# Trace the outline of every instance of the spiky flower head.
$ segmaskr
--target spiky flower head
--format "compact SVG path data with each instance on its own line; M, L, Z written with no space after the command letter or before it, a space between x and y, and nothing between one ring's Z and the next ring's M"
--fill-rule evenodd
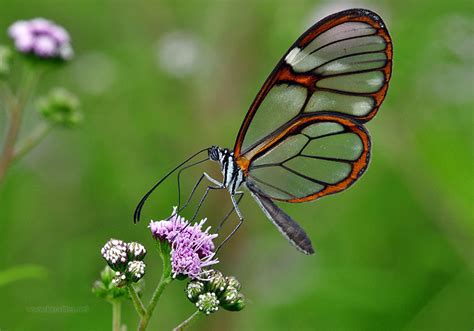
M127 278L134 282L137 282L144 276L146 264L142 261L135 260L128 263L126 271L126 274Z
M175 207L171 216L169 219L156 222L151 220L149 227L154 237L162 242L167 241L171 247L171 262L173 277L187 276L193 279L199 279L205 277L206 272L205 268L218 263L218 261L215 257L213 239L217 238L217 234L209 234L210 226L203 231L203 226L206 220L205 219L198 223L192 225L182 217L177 214Z
M199 281L191 281L186 288L186 293L189 300L196 304L199 309L205 312L205 309L199 308L201 306L203 306L203 302L207 302L211 300L210 296L211 294L217 299L218 303L213 302L213 304L230 311L241 311L245 306L245 297L240 291L241 287L240 282L233 276L224 277L221 272L214 270L209 270L206 279Z
M128 258L131 260L143 260L147 252L144 246L139 243L135 242L131 242L127 244L127 248Z
M220 271L214 270L209 274L208 283L207 282L209 291L216 293L219 297L221 293L225 290L227 286L226 279Z
M206 293L199 295L198 300L196 303L196 307L201 311L208 315L212 313L217 311L219 307L219 301L215 293L211 292L206 292Z
M107 262L110 267L115 271L121 271L125 270L128 261L127 254L127 244L121 240L115 239L111 239L101 248L101 253L103 257Z
M200 294L204 293L205 286L203 282L196 280L189 282L185 290L187 296L190 301L194 303L198 300Z
M226 283L228 287L230 287L234 288L239 291L240 291L241 287L241 285L240 283L235 276L227 276L226 279Z
M229 311L238 311L242 310L245 306L245 298L243 294L242 293L238 293L237 298L234 300L230 302L223 302L221 306L225 309Z
M8 30L9 36L13 39L16 49L22 53L35 55L37 57L42 58L68 60L72 58L74 54L70 42L70 37L67 31L62 27L49 20L42 18L36 18L31 20L21 20L17 21L10 26Z
M238 298L239 292L238 290L232 287L228 287L222 295L221 298L222 303L225 305L231 305L235 303Z

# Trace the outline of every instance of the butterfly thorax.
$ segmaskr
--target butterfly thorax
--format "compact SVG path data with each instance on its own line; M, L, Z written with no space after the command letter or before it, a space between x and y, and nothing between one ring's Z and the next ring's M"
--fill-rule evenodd
M234 153L226 148L222 149L222 148L216 146L212 146L208 151L210 159L214 161L219 162L220 166L223 176L223 180L222 185L227 188L231 194L235 194L236 191L244 181L245 179L244 175L242 171L235 161L234 157Z

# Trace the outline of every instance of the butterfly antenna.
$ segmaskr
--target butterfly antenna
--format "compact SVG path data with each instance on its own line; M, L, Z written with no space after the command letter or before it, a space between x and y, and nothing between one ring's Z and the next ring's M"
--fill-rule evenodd
M134 223L136 223L140 221L141 210L142 210L144 204L153 191L164 181L172 174L188 162L197 156L205 151L209 151L209 148L205 148L197 152L191 156L189 157L178 165L169 172L154 185L142 198L138 204L134 212L134 216L133 217Z

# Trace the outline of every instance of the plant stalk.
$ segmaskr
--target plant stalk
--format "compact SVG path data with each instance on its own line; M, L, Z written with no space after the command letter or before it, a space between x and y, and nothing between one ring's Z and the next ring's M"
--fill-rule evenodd
M180 331L184 330L193 324L202 314L199 310L197 310L188 318L173 329L173 331Z
M166 243L160 243L159 248L159 252L163 262L163 270L162 275L158 284L148 305L145 311L145 315L141 319L138 328L139 331L145 330L148 325L153 312L165 288L172 280L171 266L170 257L170 246Z
M53 125L46 123L40 123L31 133L31 134L22 141L21 141L15 146L12 158L13 161L15 161L22 157L35 147L35 146L39 144L44 137L53 129Z
M115 331L120 331L121 323L121 301L119 300L115 300L111 301L113 311L112 312L112 330Z
M9 126L7 130L6 136L2 152L0 156L0 184L4 178L8 168L13 158L14 152L14 148L17 137L20 129L22 116L23 108L20 102L17 98L13 98L10 103L10 121Z
M20 90L16 97L12 92L8 94L8 106L10 109L10 121L2 151L0 155L0 184L4 180L6 173L14 158L15 144L20 130L23 112L30 95L31 91L33 91L39 79L40 75L41 74L31 71L26 74L27 76L24 89Z
M146 314L146 310L135 289L132 283L127 286L127 288L135 308L141 319Z

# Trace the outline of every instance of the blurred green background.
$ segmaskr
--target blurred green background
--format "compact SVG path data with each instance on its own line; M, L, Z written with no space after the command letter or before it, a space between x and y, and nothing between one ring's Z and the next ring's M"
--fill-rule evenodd
M72 62L45 76L37 90L40 95L55 86L64 86L79 96L85 116L83 125L76 129L55 129L38 148L12 166L0 190L0 271L22 264L46 267L46 274L33 279L19 280L0 287L0 330L106 330L111 328L111 307L91 294L91 286L104 265L99 250L110 237L143 242L149 248L146 300L160 275L161 264L147 229L148 220L167 217L176 201L175 179L168 181L145 206L143 222L135 226L131 215L138 200L156 179L192 152L214 144L231 148L245 112L270 71L290 45L307 27L327 14L350 7L365 7L379 13L385 20L394 42L394 63L390 91L377 117L367 125L373 139L372 165L361 181L347 192L310 203L283 206L309 233L318 253L305 257L286 242L248 196L241 205L247 221L221 253L219 269L240 279L249 303L240 314L221 311L195 324L195 330L472 330L474 326L474 234L473 209L474 5L470 0L331 2L308 0L284 1L58 1L0 1L0 43L9 43L5 29L16 20L42 16L65 26L72 35L76 56ZM167 289L157 309L150 330L168 330L195 311L182 292L186 282L176 281ZM227 193L212 193L201 214L214 225L230 205ZM132 331L138 321L130 303L125 304L123 320ZM74 312L50 313L34 312L34 307L74 307ZM217 168L216 163L185 175L183 186L189 190L199 171ZM32 114L23 127L22 136L26 135L36 119ZM5 113L0 115L0 133L4 133Z

